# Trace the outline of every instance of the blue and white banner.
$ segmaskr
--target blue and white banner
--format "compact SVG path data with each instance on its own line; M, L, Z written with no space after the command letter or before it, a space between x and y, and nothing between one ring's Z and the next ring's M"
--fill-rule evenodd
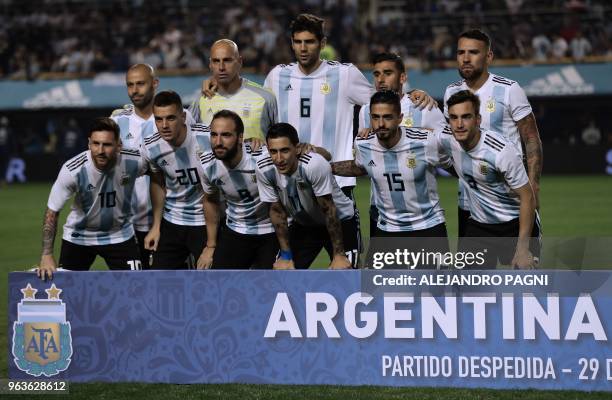
M113 108L129 102L125 87L125 73L102 73L91 79L20 81L0 81L0 92L11 94L0 97L0 110L7 110L53 108ZM595 64L545 65L530 66L492 67L492 72L519 82L529 97L569 96L582 95L612 95L612 64L608 63ZM412 70L408 72L411 87L423 89L436 98L442 98L447 85L460 79L456 69L438 69L430 71ZM189 104L200 95L201 82L206 76L189 76L177 77L160 77L160 90L172 89L181 95L185 104ZM262 84L265 75L243 74L249 79ZM373 80L370 71L364 71L368 79Z
M52 282L42 282L31 273L11 273L9 277L9 378L22 379L37 376L81 382L94 381L127 382L313 384L356 385L522 388L612 391L612 353L609 336L612 332L612 282L609 271L465 271L459 272L369 271L178 271L57 273ZM28 336L21 327L26 323L31 325Z

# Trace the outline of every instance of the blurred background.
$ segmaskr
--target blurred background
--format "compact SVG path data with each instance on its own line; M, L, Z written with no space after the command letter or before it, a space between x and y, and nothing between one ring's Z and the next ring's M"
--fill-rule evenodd
M244 62L244 75L260 84L274 65L293 61L288 31L289 21L302 11L325 17L329 44L324 52L325 58L357 64L370 79L369 62L372 55L381 51L392 51L401 55L407 66L410 86L423 89L441 101L446 85L460 79L455 67L456 36L464 29L476 27L486 30L492 38L495 61L491 71L518 81L528 94L537 118L545 153L544 174L612 174L612 37L612 3L604 1L473 0L368 1L350 0L232 1L163 0L152 2L140 1L0 0L0 181L53 181L62 162L83 150L86 145L86 131L92 117L105 115L129 102L125 89L124 73L130 64L145 62L157 67L161 80L160 89L173 89L180 93L187 106L199 93L200 82L207 74L209 46L218 38L229 37L238 43Z

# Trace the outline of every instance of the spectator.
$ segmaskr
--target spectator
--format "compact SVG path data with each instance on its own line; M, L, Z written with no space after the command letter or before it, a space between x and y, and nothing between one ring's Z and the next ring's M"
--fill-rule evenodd
M582 140L586 145L593 146L597 145L600 143L602 135L600 129L595 125L595 121L591 120L588 126L583 129L581 136Z
M591 43L583 36L582 31L578 31L576 35L570 43L570 49L572 58L576 61L580 61L584 60L585 56L591 52L592 48Z
M531 45L533 50L533 59L539 62L543 62L547 60L552 49L552 45L550 40L548 38L544 33L540 33L534 37L533 37Z
M553 61L561 61L566 55L568 49L568 45L565 39L559 34L555 34L553 39L551 53Z

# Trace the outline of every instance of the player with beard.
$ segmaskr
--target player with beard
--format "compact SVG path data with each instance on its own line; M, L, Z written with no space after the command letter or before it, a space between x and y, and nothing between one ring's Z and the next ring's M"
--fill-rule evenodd
M487 34L477 29L462 32L459 36L457 48L457 60L459 73L463 79L448 86L444 96L444 115L448 118L447 100L454 94L463 90L469 90L477 95L480 99L481 128L499 133L505 137L516 149L517 153L525 158L529 180L534 190L536 201L536 209L539 209L539 185L543 160L542 146L534 114L525 93L518 83L509 79L490 73L488 69L493 57L490 38ZM467 220L470 216L469 203L466 195L467 191L464 180L459 180L459 236L463 236ZM539 214L536 212L536 225L540 226Z
M439 154L437 136L451 133L445 124L439 126L433 131L417 128L407 128L401 124L404 119L402 114L399 95L393 91L384 91L373 94L370 104L370 115L373 132L366 138L358 137L355 142L355 160L331 163L334 174L342 176L370 176L372 192L372 204L377 210L377 219L374 224L374 236L411 238L405 245L412 252L424 251L445 254L449 249L444 213L440 205L435 172L438 166L446 168L450 166L450 156ZM442 259L429 259L414 268L440 268ZM392 249L382 249L378 248L374 251L393 251ZM369 255L375 250L371 246Z
M248 144L243 146L244 126L242 120L234 111L222 110L213 115L211 125L211 151L200 155L202 185L204 192L204 212L207 223L207 243L198 260L197 269L211 268L216 269L246 269L250 268L271 269L279 249L275 233L269 217L268 205L260 200L255 173L257 161L268 156L265 146L254 152ZM219 228L221 209L219 194L221 194L226 206L226 224Z
M53 250L59 213L67 201L74 196L74 202L63 229L63 237L59 263L59 267L70 270L88 270L98 255L104 258L110 269L127 270L141 269L138 250L131 221L131 199L137 179L148 171L147 164L137 150L122 149L118 126L111 118L100 118L95 120L89 132L88 150L70 159L63 165L50 193L43 226L43 247L38 274L42 279L51 278L57 267L53 255Z
M442 129L446 124L443 114L437 106L432 109L422 109L416 106L414 102L409 95L403 93L403 87L407 80L406 70L403 61L397 54L391 53L379 53L372 59L374 84L377 92L382 91L392 91L396 93L400 96L401 112L403 116L400 125L409 128L415 127L429 129L429 130ZM370 105L369 102L361 108L359 115L359 136L366 139L371 131L370 116ZM374 190L370 191L370 237L375 236L377 231L378 212L374 200Z

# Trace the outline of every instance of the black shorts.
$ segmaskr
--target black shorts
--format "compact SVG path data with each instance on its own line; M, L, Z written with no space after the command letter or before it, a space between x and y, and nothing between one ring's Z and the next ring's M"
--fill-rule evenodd
M296 270L297 269L308 269L318 255L322 248L325 248L331 260L333 256L333 248L328 231L326 226L307 226L294 223L289 227L290 245ZM343 234L343 243L345 254L351 263L352 268L357 268L360 245L360 235L357 214L350 218L341 222Z
M67 270L80 271L85 271L89 270L97 255L104 259L109 269L114 270L140 270L141 266L140 257L135 237L133 237L122 243L103 245L78 245L62 239L61 253L58 266Z
M420 230L400 232L391 232L385 231L375 228L375 238L399 238L395 240L376 239L370 242L370 246L366 260L366 266L372 266L372 257L375 252L394 253L398 250L406 250L416 253L438 253L442 255L450 251L446 227L445 223L441 223L430 228ZM426 261L414 266L415 267L410 269L439 269L443 268L441 258L436 259L432 256L428 262Z
M378 231L377 224L378 219L379 215L378 209L373 205L371 205L369 211L369 216L370 224L369 229L370 237L375 237Z
M191 256L194 260L198 259L206 243L206 229L205 225L196 226L178 225L162 219L160 230L160 239L158 243L157 251L153 253L151 269L185 269L186 265L185 261Z
M360 221L360 216L359 212L353 192L354 186L346 186L341 188L344 194L353 202L354 210L354 216L356 219L357 228L358 232L358 254L362 253L362 239Z
M138 245L138 249L139 251L142 268L144 270L150 269L150 263L149 263L152 252L144 248L144 240L148 232L141 231L135 230L135 234Z
M275 260L279 250L278 240L274 232L260 235L244 234L236 232L226 226L222 226L219 231L216 248L213 257L212 269L272 269Z
M493 269L497 268L497 262L506 266L510 265L514 256L520 227L519 218L514 219L510 221L498 224L487 224L481 223L470 218L467 223L464 237L459 239L458 247L458 251L475 253L481 252L484 259L484 264L476 269ZM536 261L540 257L541 241L540 222L539 213L536 211L529 248Z
M463 208L458 207L458 237L462 237L465 236L465 231L468 221L470 218L471 214L469 210L461 209Z

